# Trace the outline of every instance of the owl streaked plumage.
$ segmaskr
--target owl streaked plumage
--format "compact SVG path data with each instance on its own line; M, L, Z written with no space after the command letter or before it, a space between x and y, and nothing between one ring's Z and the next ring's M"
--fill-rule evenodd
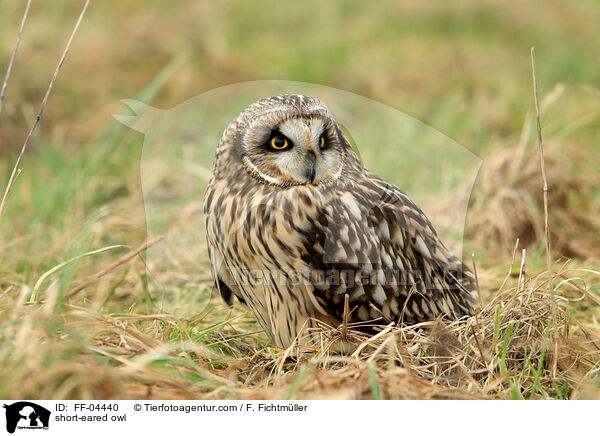
M477 300L473 274L443 244L428 219L416 204L397 187L367 170L361 162L323 102L311 97L296 95L280 95L259 100L240 113L225 130L218 146L211 179L205 195L204 210L209 253L217 289L229 305L235 297L256 316L260 324L278 346L287 347L296 341L310 344L310 338L303 333L321 321L337 327L343 318L345 294L349 294L350 322L381 323L398 322L415 323L433 319L441 315L455 318L471 314Z

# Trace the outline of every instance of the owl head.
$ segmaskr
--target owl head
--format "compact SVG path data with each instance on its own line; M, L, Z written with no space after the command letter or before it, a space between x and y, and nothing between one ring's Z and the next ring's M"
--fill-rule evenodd
M279 95L259 100L247 107L226 129L220 144L220 152L225 152L228 158L241 161L243 167L248 174L261 182L278 186L317 185L336 180L342 172L345 155L351 148L323 102L314 98L298 95ZM223 154L217 151L217 159Z

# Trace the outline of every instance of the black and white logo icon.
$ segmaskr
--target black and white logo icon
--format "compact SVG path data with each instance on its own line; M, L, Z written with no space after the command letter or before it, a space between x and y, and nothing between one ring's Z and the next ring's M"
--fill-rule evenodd
M25 401L21 401L8 405L2 405L6 410L6 429L10 434L14 433L16 429L48 429L50 416L51 412L45 408L34 403Z

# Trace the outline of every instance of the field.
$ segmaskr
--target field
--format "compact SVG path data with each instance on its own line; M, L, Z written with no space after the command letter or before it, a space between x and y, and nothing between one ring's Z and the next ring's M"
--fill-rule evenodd
M41 399L289 399L465 399L600 399L600 26L600 4L596 0L501 2L467 0L450 4L413 1L303 3L285 6L276 1L181 2L110 0L90 3L22 162L21 170L0 218L0 398ZM326 100L370 168L413 196L468 265L476 265L482 303L476 316L466 321L385 328L374 337L324 327L320 348L280 350L272 345L252 315L237 303L232 310L220 302L212 283L203 229L202 197L219 135L235 114L255 98L281 90L312 93ZM2 193L84 1L56 0L51 5L33 1L0 114L0 177ZM550 287L547 268L542 179L533 94L530 49L534 45L549 196L549 222L553 273ZM26 2L3 2L0 8L0 74L5 74ZM344 333L352 345L339 347Z

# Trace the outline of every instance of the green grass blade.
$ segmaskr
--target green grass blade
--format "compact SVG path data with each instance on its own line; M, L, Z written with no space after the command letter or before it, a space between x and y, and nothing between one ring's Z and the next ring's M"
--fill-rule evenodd
M374 400L382 400L383 398L380 387L377 371L374 366L368 366L368 372L369 382L372 394Z
M72 258L55 266L40 276L40 277L34 285L33 292L30 298L30 301L37 301L39 298L39 290L41 286L45 279L69 265L78 260L113 249L118 248L125 248L125 245L111 245L113 246L103 247L103 248L87 252Z

